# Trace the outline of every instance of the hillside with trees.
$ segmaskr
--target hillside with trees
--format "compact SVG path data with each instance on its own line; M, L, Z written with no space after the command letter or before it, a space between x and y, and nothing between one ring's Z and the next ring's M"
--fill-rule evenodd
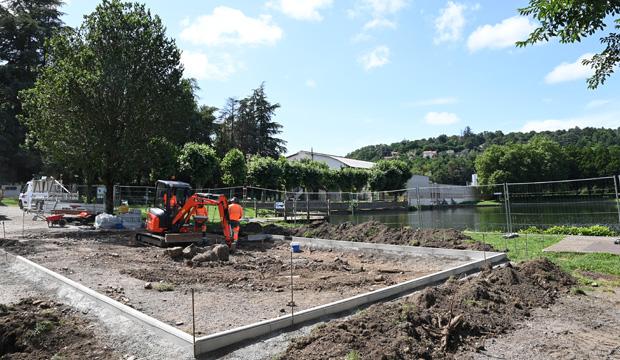
M448 184L464 184L472 179L470 175L477 172L482 183L535 181L569 179L609 176L620 173L620 160L616 157L620 152L620 129L591 128L536 132L515 132L505 134L501 131L475 133L467 126L460 135L441 135L437 137L415 140L405 140L396 143L365 146L350 153L346 156L361 160L374 161L388 157L396 158L407 162L414 173L428 175L434 182ZM423 151L437 151L437 156L431 159L422 157Z

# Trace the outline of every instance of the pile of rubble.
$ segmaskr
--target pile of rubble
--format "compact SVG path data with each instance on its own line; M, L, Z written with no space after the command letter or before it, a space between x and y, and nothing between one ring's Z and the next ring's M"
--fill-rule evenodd
M185 260L187 266L200 266L201 263L219 261L228 261L230 253L228 246L220 244L201 247L194 244L184 247L176 247L165 249L163 254L174 260Z

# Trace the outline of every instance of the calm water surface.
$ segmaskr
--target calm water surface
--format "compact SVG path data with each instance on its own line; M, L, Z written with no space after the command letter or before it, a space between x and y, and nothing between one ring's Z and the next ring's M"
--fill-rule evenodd
M467 207L426 210L407 212L364 212L353 215L332 215L331 223L353 222L357 223L374 220L393 226L427 227L468 229L483 231L500 230L505 231L507 220L506 212L503 206L495 206L491 207ZM531 226L545 227L557 225L572 225L576 226L605 225L619 229L619 219L617 206L614 202L603 201L599 202L567 203L511 204L513 230Z

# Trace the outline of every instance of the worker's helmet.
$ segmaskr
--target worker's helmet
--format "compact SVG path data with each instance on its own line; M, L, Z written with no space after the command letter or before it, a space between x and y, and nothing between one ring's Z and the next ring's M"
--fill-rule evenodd
M238 203L238 199L236 197L232 197L230 200L230 203Z

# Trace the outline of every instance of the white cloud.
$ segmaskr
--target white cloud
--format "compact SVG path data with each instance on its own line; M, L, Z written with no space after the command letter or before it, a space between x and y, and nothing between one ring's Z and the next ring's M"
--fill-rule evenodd
M212 14L198 17L194 22L184 27L180 35L181 39L188 41L194 44L202 44L212 46L225 44L244 45L272 45L282 38L283 32L281 28L272 22L271 16L267 15L261 15L257 18L248 17L242 11L224 6L219 6L214 9Z
M396 27L396 23L392 21L382 18L375 18L365 23L363 27L364 30L369 30L381 28L388 28L395 29Z
M598 100L593 100L587 103L586 105L586 109L598 108L611 103L613 101L606 99L596 99Z
M407 5L407 0L362 0L361 2L363 7L370 9L373 14L378 15L393 14L399 11Z
M406 106L413 107L433 106L440 105L445 105L454 104L458 102L458 98L454 97L438 97L436 98L424 99L412 102L409 102L405 104Z
M181 55L181 62L185 68L184 75L199 80L218 80L223 81L228 79L233 74L243 67L242 64L235 61L228 55L221 55L217 62L215 63L204 53L199 51L195 52L191 51L183 51Z
M305 85L310 88L315 88L317 85L316 81L313 79L308 79L307 81L306 79Z
M590 53L586 53L579 57L575 62L571 63L562 62L561 64L557 66L549 73L545 77L545 81L547 84L551 84L582 79L592 76L595 71L589 66L582 65L582 60L591 58L594 54Z
M467 43L468 48L472 52L486 48L495 49L510 47L514 46L517 41L525 39L537 26L526 17L515 16L505 19L500 23L493 25L486 25L478 27L469 37Z
M616 128L620 127L620 113L615 112L613 113L593 114L580 117L557 119L535 120L526 122L520 131L524 132L535 131L549 131L574 128L575 127L585 128L586 127L594 127L598 128L602 127L609 128Z
M454 124L460 121L460 118L456 114L447 112L430 112L426 114L424 119L427 124L434 125L447 125Z
M467 8L465 5L448 1L445 8L441 9L440 14L435 20L436 35L434 39L435 44L439 44L445 42L453 42L459 40L462 35L462 31L465 25L465 19L464 12Z
M360 32L351 38L351 42L354 43L359 43L373 40L375 38L374 37L364 32Z
M321 9L327 8L331 6L334 0L277 0L267 2L266 6L280 11L290 17L298 20L317 21L321 21L323 18L319 11Z
M366 71L368 71L374 68L381 67L389 63L390 51L387 46L379 46L367 53L360 56L358 60L362 65Z

